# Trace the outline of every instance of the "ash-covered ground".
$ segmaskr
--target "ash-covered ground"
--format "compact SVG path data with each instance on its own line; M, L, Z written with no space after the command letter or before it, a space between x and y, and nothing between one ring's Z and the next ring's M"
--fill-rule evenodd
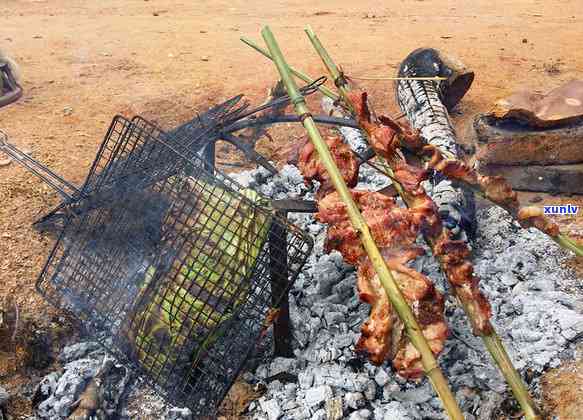
M241 378L253 384L262 383L268 388L266 394L251 404L246 416L256 420L297 419L330 420L342 418L388 420L445 418L440 402L426 380L416 383L406 381L396 376L388 363L379 368L355 357L354 348L363 322L367 317L369 306L358 301L354 269L343 262L339 253L323 253L326 228L309 214L290 214L290 220L315 238L315 249L290 293L290 309L293 328L295 358L272 358L268 339L264 341L263 350L251 360ZM575 357L575 345L583 340L583 289L575 275L564 268L562 262L567 254L538 231L522 229L501 210L490 208L477 213L478 232L473 244L476 273L481 279L481 286L492 304L493 321L513 360L534 393L538 396L538 379L544 370L559 365L561 360ZM446 308L450 337L439 361L468 419L495 419L515 409L512 397L479 338L473 336L465 315L452 296L448 296ZM63 418L72 398L78 397L84 383L97 373L102 365L103 351L89 343L68 347L62 356L64 370L50 374L42 383L44 402L39 406L38 418ZM190 419L189 410L170 407L150 389L139 384L126 388L126 377L118 373L110 388L116 401L124 388L121 418L132 419L145 418ZM301 175L295 166L285 166L276 177L271 177L262 169L236 174L236 180L276 199L291 198L313 199L315 189L304 185ZM447 286L435 260L427 256L416 261L416 266L431 278L443 292ZM361 169L359 188L379 189L387 183L386 179L364 165Z
M246 379L260 381L284 371L298 376L298 383L269 382L267 394L251 405L251 416L256 419L327 419L334 418L394 420L402 419L445 418L439 401L426 379L418 383L407 382L395 375L388 363L380 368L356 359L353 351L361 326L369 311L369 306L358 301L354 269L343 262L339 253L323 253L326 228L311 215L291 214L290 219L315 237L316 245L313 254L294 286L290 298L295 350L295 359L267 359ZM580 281L561 264L566 255L558 246L538 231L521 229L502 209L490 208L477 213L478 232L473 244L476 273L481 279L481 287L492 304L494 325L506 345L512 359L534 393L538 395L538 379L544 370L574 356L575 346L583 337L583 302ZM479 338L473 336L464 312L450 294L445 307L451 335L439 361L468 419L498 419L502 409L511 409L512 397ZM273 198L298 197L312 198L313 190L305 186L297 168L287 165L277 177L270 178L261 170L241 174L238 180ZM447 285L436 261L428 255L417 262L417 267L430 277L442 291L447 292ZM375 189L384 186L385 180L372 170L362 167L359 188Z

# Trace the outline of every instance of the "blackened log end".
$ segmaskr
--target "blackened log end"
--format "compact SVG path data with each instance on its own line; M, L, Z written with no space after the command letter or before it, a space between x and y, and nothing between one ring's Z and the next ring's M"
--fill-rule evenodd
M398 74L399 77L444 77L448 79L446 80L435 82L444 104L450 112L456 106L469 89L474 79L474 72L469 70L465 65L458 60L435 49L431 48L419 48L410 53L402 62Z

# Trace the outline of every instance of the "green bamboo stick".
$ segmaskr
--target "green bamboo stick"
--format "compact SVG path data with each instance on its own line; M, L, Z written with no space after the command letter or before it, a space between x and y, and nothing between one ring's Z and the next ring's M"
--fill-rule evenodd
M341 198L346 205L349 217L355 229L359 234L364 247L391 302L405 326L407 334L415 348L420 352L422 364L426 374L443 403L444 407L451 419L463 419L463 415L431 350L413 313L403 297L375 243L364 219L354 201L342 177L326 144L322 138L316 125L309 113L305 100L299 91L281 51L269 27L264 27L261 32L294 106L297 114L303 116L303 123L335 187Z
M353 116L354 114L354 108L352 103L348 96L349 89L347 81L343 77L341 72L324 47L315 33L310 26L307 26L305 30L307 35L329 73L343 100L344 104Z
M489 335L481 334L481 336L489 353L490 353L524 412L526 418L530 420L540 420L541 418L535 403L530 396L526 387L519 374L514 367L501 341L492 326L492 331ZM337 87L346 105L350 109L355 109L348 95L349 91L348 83L342 79L341 74L338 68L311 28L307 27L305 31L317 52L320 56L329 73L334 80ZM403 200L408 205L406 197L402 188L399 184L394 184L395 188ZM384 159L380 159L384 170L393 175L392 169ZM468 317L473 321L473 316L471 312L467 310L465 302L461 301L462 306ZM431 247L432 241L425 235L425 239ZM443 269L443 261L440 257L439 262ZM363 129L363 134L367 137L367 133Z
M249 39L245 37L241 37L240 40L244 43L252 48L267 58L273 61L272 57L268 51L262 48ZM315 81L306 74L301 71L297 70L290 66L290 71L297 77L303 81L309 84ZM317 88L321 93L335 101L336 101L340 98L336 93L329 89L325 86L322 85Z
M562 247L566 249L570 250L575 253L575 255L579 256L583 256L583 245L578 244L576 241L565 235L560 234L556 237L551 238Z

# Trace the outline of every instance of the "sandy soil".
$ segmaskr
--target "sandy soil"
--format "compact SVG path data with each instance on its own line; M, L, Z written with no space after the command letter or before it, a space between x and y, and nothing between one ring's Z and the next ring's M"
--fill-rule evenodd
M324 72L302 31L306 24L310 24L349 76L386 76L395 74L397 64L413 49L429 45L457 55L477 72L474 85L454 118L461 134L465 132L474 114L487 110L495 99L525 85L546 90L583 74L583 56L578 53L583 37L579 0L543 1L479 1L394 0L383 2L368 0L285 1L223 0L201 2L157 0L1 0L0 5L0 47L11 52L23 68L25 96L16 104L0 110L0 128L10 135L10 140L76 184L81 184L111 118L118 113L128 116L140 113L168 128L188 119L209 104L241 92L257 103L277 77L273 66L238 40L243 35L259 40L260 25L270 24L291 63L315 76ZM56 322L55 314L34 291L34 283L53 241L34 232L29 223L59 201L56 193L14 163L0 170L0 299L12 294L22 311L44 325ZM385 110L394 110L392 86L388 81L361 82L372 91L377 105ZM291 141L285 130L278 130L275 145L263 145L265 152L277 154L279 144ZM0 383L14 384L20 373L0 372Z

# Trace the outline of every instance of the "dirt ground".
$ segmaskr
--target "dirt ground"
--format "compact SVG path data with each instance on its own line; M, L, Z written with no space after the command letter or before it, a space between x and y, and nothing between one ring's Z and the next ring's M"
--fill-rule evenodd
M494 100L524 86L548 90L572 78L583 78L583 55L578 53L583 36L580 0L491 1L395 0L382 2L337 0L217 1L119 0L1 0L0 5L0 47L10 52L23 68L25 96L17 103L0 110L0 128L8 134L11 141L77 185L82 183L112 116L141 114L168 128L187 120L210 104L242 92L257 104L276 79L274 66L239 41L241 35L260 40L259 29L266 23L272 27L290 63L316 77L325 73L302 30L310 23L349 76L381 77L393 75L399 62L416 47L431 46L455 54L476 71L476 81L454 118L460 133L466 133L474 114L488 110ZM21 311L40 325L62 324L62 319L35 293L34 284L53 241L34 232L29 224L58 201L58 196L48 187L14 163L0 170L0 299L12 295ZM395 111L390 81L364 81L380 110ZM262 150L275 159L285 143L292 142L295 132L278 129L274 144L262 144ZM14 391L26 374L9 369L0 373L0 383ZM223 159L231 159L234 154L226 153ZM575 266L582 267L581 261L571 261Z

